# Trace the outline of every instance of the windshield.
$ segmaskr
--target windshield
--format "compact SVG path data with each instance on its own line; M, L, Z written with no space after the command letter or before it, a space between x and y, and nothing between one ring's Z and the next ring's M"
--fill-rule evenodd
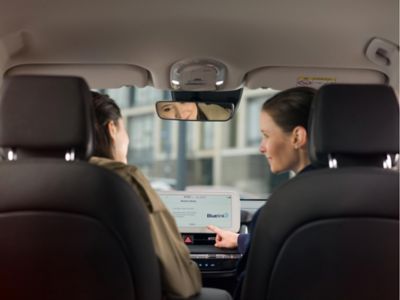
M117 102L121 108L130 139L128 158L128 163L138 166L149 179L156 190L188 189L209 190L234 190L239 192L242 198L252 199L257 198L265 198L276 186L289 178L289 173L277 175L271 174L265 157L259 153L259 145L261 138L259 127L259 113L263 102L279 91L270 89L244 90L240 104L233 118L226 122L184 122L163 120L158 117L154 106L157 101L170 98L169 92L155 89L150 87L142 88L124 87L117 89L98 90L107 94ZM185 170L180 170L183 161ZM184 151L182 153L182 143L184 143Z

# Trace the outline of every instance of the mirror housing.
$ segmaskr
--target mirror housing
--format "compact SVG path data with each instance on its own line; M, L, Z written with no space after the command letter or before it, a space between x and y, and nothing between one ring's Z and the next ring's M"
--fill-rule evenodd
M238 88L238 90L228 91L171 91L172 101L160 101L156 103L156 111L160 118L168 120L180 120L185 121L189 120L194 121L226 121L232 118L239 104L243 90ZM183 106L186 106L187 112L183 111ZM173 114L171 110L177 111ZM191 112L188 111L191 106Z

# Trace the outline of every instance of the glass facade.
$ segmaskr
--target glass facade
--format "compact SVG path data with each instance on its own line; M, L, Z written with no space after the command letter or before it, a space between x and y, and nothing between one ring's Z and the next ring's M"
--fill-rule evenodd
M155 104L155 102L162 100L165 98L165 93L152 87L145 87L143 88L138 88L134 90L134 95L133 106L142 106L151 105Z
M199 147L203 150L208 150L213 149L214 145L214 123L210 122L204 122L200 123L200 131L201 129L200 136L200 143L201 147Z
M127 127L128 133L130 140L128 154L128 163L136 164L142 167L150 168L152 166L154 158L153 151L154 148L153 139L154 116L151 114L146 114L130 117L128 117L128 123Z
M101 90L101 92L103 92L107 94L113 99L114 99L121 109L125 109L131 107L133 103L133 89L128 87L122 87L117 89L113 89Z
M260 142L261 138L259 126L259 119L258 117L260 113L262 106L266 99L266 96L260 96L256 97L249 97L248 99L246 115L246 146L258 146Z
M119 89L100 90L115 100L121 108L130 139L128 154L128 162L138 166L151 180L157 186L168 186L172 188L176 185L177 154L178 140L184 138L186 144L187 186L216 186L238 190L246 197L255 197L268 195L280 183L288 179L288 174L278 175L271 174L265 158L257 152L261 136L259 129L259 113L263 102L277 92L269 89L263 90L244 90L240 106L232 120L225 122L186 122L186 137L179 137L178 122L159 119L155 111L154 102L164 99L170 99L169 92L155 89L151 87L141 88L124 87Z
M160 151L165 154L166 154L167 157L171 157L172 151L172 142L174 139L173 140L172 123L170 122L161 122L160 127Z

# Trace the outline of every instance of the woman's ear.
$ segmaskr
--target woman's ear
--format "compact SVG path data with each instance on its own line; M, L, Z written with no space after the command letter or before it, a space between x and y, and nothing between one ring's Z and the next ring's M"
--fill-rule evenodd
M307 138L308 140L307 132L305 128L301 126L298 126L294 128L292 133L293 133L292 137L293 137L292 141L295 149L299 149L307 145Z
M109 121L107 124L107 128L109 132L110 136L114 141L115 139L117 134L117 130L116 125L114 122L115 121Z

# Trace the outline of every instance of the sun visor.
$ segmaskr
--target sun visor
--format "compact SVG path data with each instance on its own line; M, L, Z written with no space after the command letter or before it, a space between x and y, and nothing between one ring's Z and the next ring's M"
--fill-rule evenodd
M11 57L19 52L24 49L26 45L24 37L24 33L20 31L19 31L7 35L0 38L0 69L1 71L5 70L10 58ZM2 85L3 79L0 75L0 86Z
M149 73L144 69L140 67L132 65L100 64L33 64L29 65L22 65L11 68L5 74L6 76L15 75L49 75L72 76L78 76L84 78L88 83L91 88L117 88L123 86L130 86L143 87L149 84Z
M387 77L383 73L374 70L356 69L349 69L299 68L277 67L264 67L248 73L245 82L245 86L251 89L262 88L271 88L281 90L297 86L302 86L318 88L325 84L332 83L349 83L372 84L384 84L388 82Z

